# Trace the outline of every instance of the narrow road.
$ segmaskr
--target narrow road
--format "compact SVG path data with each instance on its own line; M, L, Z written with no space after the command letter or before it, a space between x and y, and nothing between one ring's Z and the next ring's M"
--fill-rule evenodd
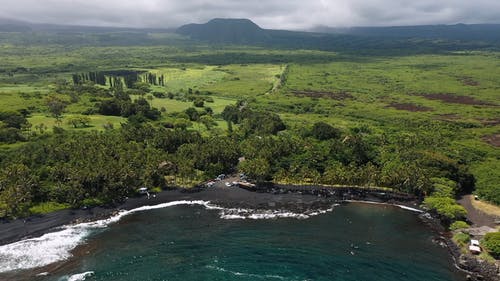
M473 196L474 195L465 195L457 202L461 205L466 209L468 213L467 218L472 222L474 227L487 226L495 228L497 226L495 222L495 220L500 219L489 215L475 208L472 204L471 200L475 200Z

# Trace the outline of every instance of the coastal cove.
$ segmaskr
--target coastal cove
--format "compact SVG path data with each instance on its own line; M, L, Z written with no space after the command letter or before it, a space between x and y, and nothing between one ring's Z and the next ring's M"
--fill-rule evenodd
M124 202L116 206L107 206L77 209L70 209L53 212L48 214L33 216L27 218L1 222L0 235L0 245L11 243L25 238L40 236L51 229L65 225L99 220L108 218L122 210L130 210L144 206L151 206L169 202L187 200L187 201L198 200L209 201L221 206L232 208L267 209L278 209L282 208L302 211L312 208L328 205L333 202L340 203L351 200L404 205L410 208L418 208L419 202L416 197L398 192L388 192L387 190L369 189L357 187L340 187L330 188L318 186L307 186L270 184L272 185L260 185L250 189L221 187L217 188L194 188L190 189L176 188L164 191L148 198L146 196L129 198Z
M320 187L310 188L310 195L302 190L306 187L290 186L279 186L279 188L255 190L251 191L236 187L207 189L188 192L180 190L165 191L150 199L142 198L131 198L117 208L108 209L96 208L85 210L61 211L44 217L34 218L26 222L27 227L34 225L32 235L40 235L46 232L57 231L65 228L53 229L47 225L60 223L59 226L69 224L63 220L77 222L101 220L93 223L79 223L86 227L90 225L93 229L88 240L86 234L82 242L76 243L69 256L65 259L35 270L28 270L12 273L2 273L10 280L33 280L28 276L44 273L35 280L71 280L69 279L52 279L59 274L77 274L81 272L74 268L80 259L84 259L100 251L99 247L106 247L102 243L96 248L94 239L99 240L101 235L106 236L108 232L115 232L114 228L132 222L141 224L143 219L147 221L146 225L164 222L168 224L170 219L176 222L189 219L194 213L203 216L207 215L216 224L224 221L230 224L226 227L231 228L233 223L240 224L246 221L251 224L255 221L267 221L268 227L280 229L286 222L286 227L329 218L332 225L348 219L347 224L357 225L356 219L338 215L339 210L360 210L370 216L374 224L385 224L386 220L399 223L400 218L391 221L392 213L411 217L411 228L417 227L421 232L419 238L411 238L407 243L413 244L428 243L426 247L431 247L432 251L437 250L442 255L440 260L448 270L448 279L426 279L430 280L465 280L463 274L455 271L452 260L447 250L439 246L439 235L423 223L421 219L412 212L404 211L389 205L368 205L355 202L342 203L343 200L359 200L400 205L404 208L411 209L418 206L415 198L373 190L349 188L337 190L337 196L325 192L330 190ZM207 264L204 269L218 270L221 275L238 276L232 273L239 272L223 267L219 268L212 264ZM387 226L386 241L392 241L395 231L405 232L406 225L401 229L392 230ZM9 233L13 232L18 221L2 224L2 231L11 226ZM320 228L316 228L318 233L313 235L326 235L343 231L339 229L322 232ZM411 272L406 269L408 276L400 280L423 280L421 279L412 279ZM149 240L162 239L162 235L156 236L152 234L147 236ZM323 272L319 271L312 280L321 280ZM85 280L114 280L116 279L98 279L98 272L95 277L89 277ZM285 237L294 236L294 232L282 232ZM223 241L232 240L231 236L224 235ZM181 212L181 215L174 217L170 212ZM411 252L417 250L410 250L409 257L420 254ZM3 235L2 239L19 240L19 238L8 238ZM280 280L298 280L293 278L286 277ZM256 280L249 277L237 280ZM207 225L204 218L199 225ZM138 227L139 233L143 233L142 226ZM347 244L347 248L360 246ZM358 235L357 229L350 235ZM404 259L406 250L399 259ZM354 280L349 278L336 280ZM257 278L265 280L272 280L268 278ZM44 221L47 228L42 228ZM197 222L190 222L192 227ZM104 230L109 224L109 230ZM348 250L347 255L353 255ZM277 194L270 193L271 189ZM383 268L380 274L384 275ZM412 241L416 239L424 241Z

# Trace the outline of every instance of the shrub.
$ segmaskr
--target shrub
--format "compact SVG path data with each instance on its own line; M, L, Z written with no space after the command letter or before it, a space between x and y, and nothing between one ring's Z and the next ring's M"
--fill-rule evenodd
M10 143L14 143L18 141L22 141L25 140L21 132L21 130L14 128L1 128L4 122L0 121L0 142Z
M493 232L491 233L487 233L484 237L482 241L482 244L487 251L496 259L500 258L500 232Z
M434 191L432 194L433 196L438 197L448 197L453 198L454 196L454 191L452 187L445 185L440 184L438 183L434 183L433 186Z
M8 128L12 128L21 129L23 126L28 124L28 122L26 118L22 114L15 112L0 112L0 121L2 121L2 125Z
M61 127L57 126L54 126L53 129L53 133L56 134L64 134L65 130Z
M109 122L106 122L106 123L102 125L105 130L112 130L114 127L113 123Z
M56 211L65 209L70 208L70 205L56 202L44 202L31 207L29 210L31 214L43 214L50 213Z
M150 192L153 193L158 193L162 192L162 189L159 187L154 187L150 189Z
M201 99L196 99L193 103L193 105L196 107L200 107L198 108L204 107L204 101Z
M199 115L198 111L195 108L191 107L187 109L186 108L185 113L189 116L189 120L194 121L198 121L200 116Z
M326 140L335 138L339 138L341 134L339 130L328 124L324 122L319 122L315 123L311 131L312 136L319 140Z
M90 121L91 121L89 117L83 116L75 116L77 117L72 117L68 119L67 123L75 128L82 127L82 128L90 126L89 125Z
M159 98L165 98L168 96L164 93L158 92L154 92L152 93L154 97Z
M101 200L97 198L87 198L82 201L82 206L86 206L88 207L95 206L99 206L104 204L105 203Z
M467 212L462 206L458 205L454 199L447 197L427 197L424 201L423 205L429 209L434 211L438 213L443 218L450 221L454 221L466 217Z
M464 232L459 232L454 235L452 239L453 239L453 241L461 247L463 247L467 245L470 239L470 238L469 234L463 233Z
M431 181L433 184L433 191L432 196L437 197L447 197L454 198L456 195L458 189L457 187L457 183L454 181L447 178L446 178L440 177L442 178L432 178Z
M450 230L455 231L453 230L464 229L469 228L469 226L466 222L462 221L456 221L450 225Z

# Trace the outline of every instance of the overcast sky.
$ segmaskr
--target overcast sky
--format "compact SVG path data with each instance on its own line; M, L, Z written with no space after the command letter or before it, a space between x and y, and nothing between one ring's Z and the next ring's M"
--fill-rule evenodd
M305 29L320 25L331 26L379 26L402 25L471 23L500 23L500 0L266 0L124 0L1 0L0 18L7 18L49 23L87 25L144 27L177 27L186 23L202 23L216 17L223 18L248 18L265 28L288 29Z

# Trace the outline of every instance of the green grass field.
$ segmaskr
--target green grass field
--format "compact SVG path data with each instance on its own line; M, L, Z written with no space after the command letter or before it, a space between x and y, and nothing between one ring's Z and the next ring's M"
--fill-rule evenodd
M263 95L271 90L278 79L276 76L281 74L283 70L283 65L259 64L253 65L228 65L216 68L215 71L221 72L225 74L225 78L217 83L213 83L202 88L203 90L213 92L225 96L236 98L248 96L254 97L259 95Z
M148 102L150 102L151 106L158 108L158 109L165 108L167 113L172 112L180 112L185 110L193 106L193 102L187 101L181 101L173 99L163 98L154 98ZM212 102L205 102L205 106L212 108L213 112L217 114L221 113L226 106L230 104L233 104L237 101L234 99L222 97L215 97ZM138 98L136 96L132 98Z
M104 125L108 124L112 124L114 128L120 128L121 124L127 121L125 118L121 117L112 116L94 115L87 116L90 120L90 121L87 127L81 127L75 128L67 122L70 118L82 116L77 114L64 114L62 119L60 125L63 129L70 130L84 130L88 131L93 130L97 130L99 131L104 130ZM29 122L33 125L32 130L35 131L40 131L36 128L43 124L49 132L54 126L58 125L56 118L50 116L33 114L32 116L28 118Z
M45 124L49 133L57 120L48 113L44 97L54 92L54 82L59 79L70 80L72 73L103 70L140 69L166 78L164 87L152 86L152 91L164 93L186 93L191 89L213 99L214 103L204 102L217 115L227 106L241 99L248 99L254 108L267 110L280 114L290 130L299 131L319 121L323 121L343 130L366 126L373 132L395 137L405 135L426 139L435 147L464 157L475 177L478 188L497 183L500 176L500 150L497 144L485 142L487 136L500 135L500 81L498 77L500 66L500 54L493 52L474 52L387 57L350 57L328 52L312 51L272 50L238 47L215 50L205 46L97 47L66 47L55 45L25 47L0 44L0 59L2 63L0 75L0 106L3 111L29 110L31 114L28 120L35 127ZM78 116L98 102L90 94L85 94L67 107L62 119L62 128L69 130L103 130L103 124L111 123L117 129L126 119L121 117L90 115L90 127L73 129L66 121L74 116ZM181 112L193 106L193 102L166 98L153 98L150 102L153 107L165 109L165 114ZM219 134L227 129L227 123L218 118L213 133ZM196 123L190 128L210 134L202 124ZM282 77L286 68L286 77Z

